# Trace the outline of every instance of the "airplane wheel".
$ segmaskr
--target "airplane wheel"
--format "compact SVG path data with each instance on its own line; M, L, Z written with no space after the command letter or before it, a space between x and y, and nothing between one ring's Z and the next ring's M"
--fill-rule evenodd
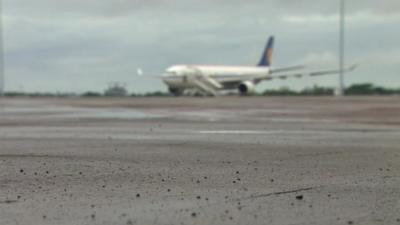
M181 96L183 94L183 90L181 89L173 88L169 88L169 91L172 95L177 96Z

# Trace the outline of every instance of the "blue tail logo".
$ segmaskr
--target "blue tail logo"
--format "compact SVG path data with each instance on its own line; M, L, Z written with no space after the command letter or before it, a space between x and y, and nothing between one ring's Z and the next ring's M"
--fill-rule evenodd
M274 38L272 35L269 39L265 49L262 55L262 57L258 65L258 66L263 67L267 67L271 66L272 60L273 50L274 42Z

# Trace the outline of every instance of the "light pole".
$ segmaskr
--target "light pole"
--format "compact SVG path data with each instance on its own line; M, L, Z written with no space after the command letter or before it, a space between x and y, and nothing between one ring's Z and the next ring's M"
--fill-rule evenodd
M3 96L4 96L5 88L5 81L4 56L4 45L3 40L4 42L3 35L3 19L2 21L3 15L2 16L3 9L3 5L1 0L0 1L0 97Z
M339 44L339 65L340 71L339 76L338 89L336 95L341 96L343 96L345 91L344 77L345 51L345 0L340 0L340 21Z

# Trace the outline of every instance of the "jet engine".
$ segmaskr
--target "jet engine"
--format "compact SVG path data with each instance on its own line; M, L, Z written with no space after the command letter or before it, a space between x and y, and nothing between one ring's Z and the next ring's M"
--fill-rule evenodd
M242 82L238 87L239 93L243 95L251 94L252 93L255 91L255 84L253 82L249 81L244 81L246 82Z

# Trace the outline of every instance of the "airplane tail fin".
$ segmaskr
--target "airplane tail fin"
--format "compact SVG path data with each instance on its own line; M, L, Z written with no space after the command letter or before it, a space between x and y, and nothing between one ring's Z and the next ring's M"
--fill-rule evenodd
M274 38L275 37L271 36L268 41L268 42L264 51L261 59L258 65L258 66L263 67L263 66L266 67L271 66L272 60L273 50L274 42Z

